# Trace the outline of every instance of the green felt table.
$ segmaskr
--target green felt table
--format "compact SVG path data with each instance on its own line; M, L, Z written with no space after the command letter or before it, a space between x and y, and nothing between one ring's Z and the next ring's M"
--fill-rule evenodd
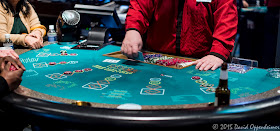
M114 108L124 104L131 103L141 106L145 108L152 107L177 108L194 107L190 105L201 105L206 106L206 103L213 102L215 93L211 90L217 87L219 80L219 69L212 71L200 71L195 69L195 65L182 69L176 69L155 65L104 56L102 55L120 50L120 46L109 45L97 51L91 50L71 49L74 45L65 45L51 44L40 49L28 51L20 55L20 60L27 69L23 75L22 88L17 93L52 101L71 103L78 100L92 103L93 106L111 107ZM229 72L229 78L228 82L231 93L231 104L234 104L262 99L278 95L278 91L280 84L279 79L268 77L265 69L254 68L254 69L244 74ZM190 79L194 76L201 76L201 81ZM68 55L61 55L60 50L66 50ZM56 62L56 65L49 65L49 62ZM70 71L70 74L64 74L65 71ZM208 87L203 86L208 82ZM82 72L74 72L77 70Z

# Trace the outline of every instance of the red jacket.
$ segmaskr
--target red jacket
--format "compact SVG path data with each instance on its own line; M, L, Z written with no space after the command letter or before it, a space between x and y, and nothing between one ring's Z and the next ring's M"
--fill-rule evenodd
M267 6L270 7L280 7L280 0L268 0L267 2Z
M235 40L235 36L237 32L238 17L237 13L236 0L214 0L210 3L195 2L197 0L185 0L183 11L182 22L180 45L180 53L185 56L200 58L206 55L211 54L215 55L225 60L227 59L233 49ZM147 38L146 43L149 49L156 51L173 54L176 54L176 40L178 9L179 0L130 0L130 7L126 19L126 30L133 29L140 31L141 36L147 32Z

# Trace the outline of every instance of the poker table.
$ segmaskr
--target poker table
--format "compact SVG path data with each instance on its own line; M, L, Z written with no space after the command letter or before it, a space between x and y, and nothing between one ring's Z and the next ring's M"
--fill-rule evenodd
M54 126L56 127L76 129L92 129L98 127L147 127L151 128L182 127L200 127L205 124L207 128L212 128L212 124L238 123L271 121L278 117L280 106L280 81L276 78L269 77L265 69L255 68L244 74L233 72L229 72L228 84L231 92L230 101L231 105L226 107L214 107L215 92L213 90L218 86L220 69L213 71L200 71L195 69L195 66L191 66L181 69L176 69L132 60L122 59L107 56L104 54L120 51L120 46L108 45L99 50L70 49L77 45L65 44L52 44L36 50L16 50L20 55L20 60L24 65L27 68L22 77L22 82L19 88L1 99L1 105L7 112L20 117L24 117L29 123L46 128ZM194 76L200 79L193 79Z

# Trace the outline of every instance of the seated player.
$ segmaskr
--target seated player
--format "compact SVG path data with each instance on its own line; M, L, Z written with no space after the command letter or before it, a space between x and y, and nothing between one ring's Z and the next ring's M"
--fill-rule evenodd
M0 10L0 41L1 43L5 41L5 34L11 34L10 37L14 45L19 45L32 48L33 49L37 49L43 47L43 37L46 33L46 29L45 26L41 25L38 17L35 11L29 2L25 0L0 0L1 1Z
M17 88L20 84L22 80L21 77L23 73L26 69L25 68L19 60L20 59L13 59L12 57L8 56L0 58L0 72L1 70L0 77L0 97L9 92Z
M222 63L228 59L230 54L233 49L237 30L238 17L237 13L236 0L213 0L210 2L199 2L199 0L130 0L130 5L126 19L126 34L122 44L121 50L123 54L131 58L136 57L143 46L143 42L142 38L145 33L147 37L144 46L149 50L153 51L179 55L189 57L200 58L193 63L196 64L196 69L202 70L217 69Z
M25 68L19 60L20 59L13 59L12 57L8 56L0 58L0 98L4 96L11 91L17 88L20 84L22 80L22 78L21 78L23 73L26 69ZM2 107L0 110L0 121L1 125L3 128L15 131L22 131L24 127L28 126L27 125L21 121L22 120L13 116L8 115L7 113L2 111ZM13 65L13 67L10 66ZM11 67L11 71L10 69Z

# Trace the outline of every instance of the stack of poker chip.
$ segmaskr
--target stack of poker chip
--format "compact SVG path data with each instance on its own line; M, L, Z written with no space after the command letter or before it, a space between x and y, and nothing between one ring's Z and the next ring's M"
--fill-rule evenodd
M154 63L157 61L155 60L159 60L157 59L163 56L160 54L145 54L144 57L144 61L148 63Z
M174 57L161 56L163 57L154 57L149 59L149 63L157 63L157 61L162 60L174 59L172 58Z
M146 54L143 56L145 60L148 60L154 58L162 57L162 55L160 54Z
M157 64L167 66L172 66L176 65L177 68L177 66L181 67L185 67L186 65L186 63L191 62L193 61L189 60L188 60L177 58L165 56L163 56L160 54L145 54L144 57L144 62L155 64Z
M191 62L188 60L176 58L171 59L161 60L157 61L157 65L158 64L166 66L172 66L177 65L182 63Z

